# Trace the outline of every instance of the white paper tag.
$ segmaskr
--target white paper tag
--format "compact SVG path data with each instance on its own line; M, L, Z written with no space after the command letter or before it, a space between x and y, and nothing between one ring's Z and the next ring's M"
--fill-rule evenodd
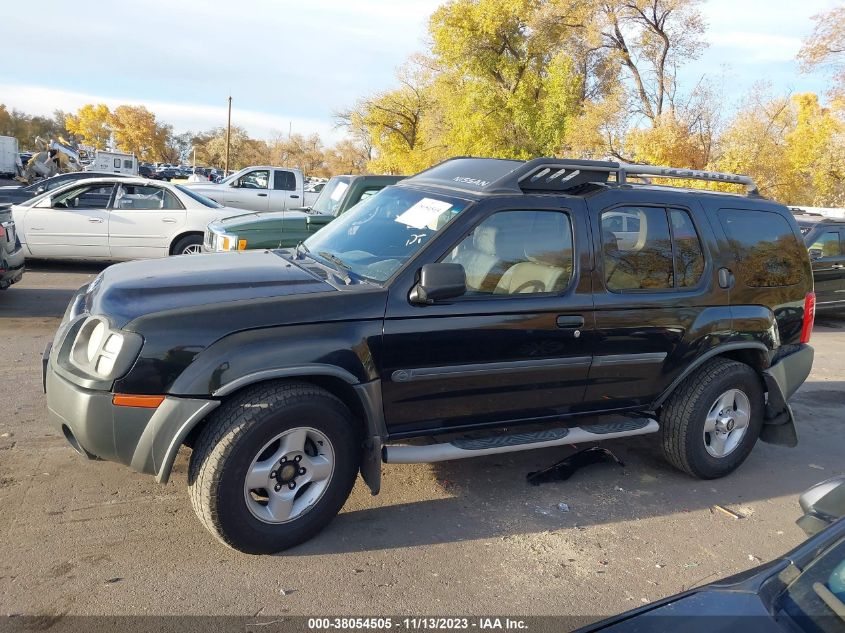
M331 194L330 199L334 201L339 201L348 187L348 184L345 182L339 182L334 189Z
M403 213L396 217L396 221L404 224L410 227L418 229L428 228L432 230L437 230L437 220L440 215L452 207L451 203L428 198L424 198L418 202Z

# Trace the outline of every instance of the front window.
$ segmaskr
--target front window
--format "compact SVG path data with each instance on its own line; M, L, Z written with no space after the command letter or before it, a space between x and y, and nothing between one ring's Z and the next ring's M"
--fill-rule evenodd
M334 177L323 188L313 206L312 209L317 212L324 215L336 215L336 212L340 205L343 195L348 188L350 179L347 177Z
M381 284L388 279L469 203L460 199L401 188L388 188L355 206L304 242L313 257L325 259L330 265L346 267L351 273Z
M58 194L52 199L51 204L52 208L69 209L75 209L79 208L88 209L107 209L114 185L110 183L98 183L76 187L72 187L68 190Z
M181 185L175 185L175 188L192 199L204 206L210 208L222 208L223 205L194 191Z
M267 189L269 184L269 170L255 170L250 172L249 172L240 178L238 185L240 188L251 189Z

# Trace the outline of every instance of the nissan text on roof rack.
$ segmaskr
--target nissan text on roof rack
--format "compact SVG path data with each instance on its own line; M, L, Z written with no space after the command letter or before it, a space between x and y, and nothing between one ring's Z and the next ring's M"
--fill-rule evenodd
M672 465L696 478L728 476L747 458L757 440L791 446L798 440L789 398L808 376L814 356L809 341L815 311L810 264L797 224L788 208L760 197L752 180L741 176L589 161L455 158L386 188L350 210L293 249L204 255L114 265L77 292L43 361L50 420L82 455L121 462L166 483L180 445L192 447L188 477L191 501L201 522L223 543L248 553L276 552L310 539L341 509L359 472L374 494L381 488L381 463L429 462L642 435L653 436ZM742 195L636 183L637 179L654 176L735 183L747 191Z

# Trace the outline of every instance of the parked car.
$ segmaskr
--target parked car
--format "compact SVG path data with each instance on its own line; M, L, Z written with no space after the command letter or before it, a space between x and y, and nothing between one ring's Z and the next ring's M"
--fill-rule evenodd
M845 306L845 220L811 213L802 213L795 216L804 237L805 243L808 249L812 266L818 309L840 309Z
M237 213L182 186L136 178L110 176L77 182L43 194L26 202L11 207L26 257L44 259L126 260L198 253L201 248L204 227L215 219Z
M0 290L5 290L11 285L21 280L25 269L25 255L18 238L14 220L10 209L0 209Z
M25 186L21 185L4 186L0 187L0 204L19 204L45 192L53 190L70 183L86 179L102 177L131 177L120 174L113 174L84 171L59 174Z
M112 265L75 295L44 360L49 419L82 455L123 462L166 483L180 445L193 446L188 477L191 501L201 521L220 541L245 552L275 552L303 542L325 526L344 504L359 471L374 494L379 491L382 464L431 462L656 433L667 461L695 478L709 479L729 475L745 460L758 440L794 447L795 421L787 400L809 375L814 355L809 343L815 310L810 263L796 222L786 207L762 198L748 177L605 162L544 159L531 161L462 158L450 160L392 186L351 209L295 249L208 255ZM632 183L635 176L727 181L748 186L749 196ZM639 217L640 239L623 250L604 219L622 211Z
M803 632L845 631L845 519L845 477L840 476L816 485L801 495L800 504L805 514L797 521L810 538L793 550L779 558L732 577L667 598L579 629L579 633L655 633L669 630L694 633L716 631L744 633Z
M189 183L192 189L227 206L241 208L254 211L279 211L313 205L319 194L305 191L303 173L297 169L262 166L244 168L218 183Z
M380 191L384 188L401 180L403 176L347 176L334 176L324 188L312 207L299 210L261 212L227 218L211 224L206 232L203 248L204 252L219 252L237 250L292 247L304 240L356 204Z
M160 180L169 181L173 179L177 179L182 177L181 172L175 168L169 167L167 168L159 169L154 176L155 179Z
M144 178L155 178L156 171L154 167L150 164L146 163L138 163L138 176Z

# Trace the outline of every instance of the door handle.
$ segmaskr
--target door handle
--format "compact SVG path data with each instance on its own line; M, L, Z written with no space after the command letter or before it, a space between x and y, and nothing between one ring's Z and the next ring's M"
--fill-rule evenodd
M298 199L299 197L299 195L297 194L291 194L290 197L292 199Z
M89 217L88 220L91 223L102 223L105 221L101 218L91 217Z
M163 218L162 221L164 223L172 224L177 222L177 220L172 218Z
M834 264L831 266L833 269L840 270L844 268L845 268L845 265L841 264Z
M258 197L267 197L268 194L266 193L257 193Z
M728 289L733 287L735 282L735 278L731 270L727 268L720 268L718 272L718 276L719 286L724 289Z
M559 315L556 319L556 325L560 328L582 328L585 322L583 316L575 316Z

